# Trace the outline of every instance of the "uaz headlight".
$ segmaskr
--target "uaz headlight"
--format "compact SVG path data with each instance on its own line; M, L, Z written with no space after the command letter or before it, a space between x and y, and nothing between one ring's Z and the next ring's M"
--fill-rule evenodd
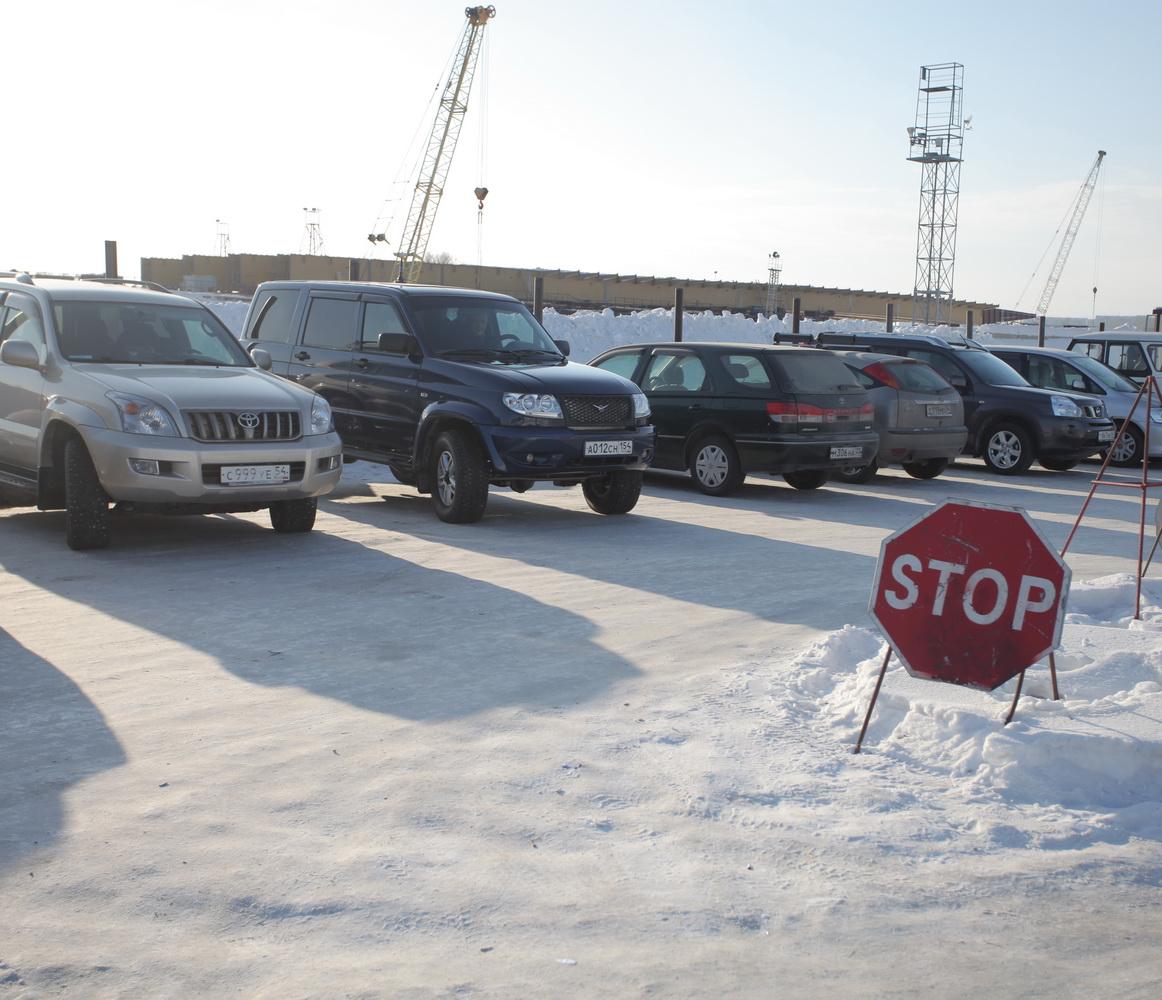
M563 419L563 414L560 406L555 396L547 394L535 394L503 393L502 400L505 406L511 410L523 416L556 419Z

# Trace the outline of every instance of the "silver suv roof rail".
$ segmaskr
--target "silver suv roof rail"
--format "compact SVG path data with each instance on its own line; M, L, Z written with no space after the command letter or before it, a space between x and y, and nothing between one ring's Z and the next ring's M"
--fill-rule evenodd
M141 279L107 277L103 275L89 274L60 274L39 272L32 274L22 271L6 270L0 272L0 278L8 277L26 284L35 284L34 278L74 281L86 281L102 283L137 286L169 294L174 294L174 290L157 282Z

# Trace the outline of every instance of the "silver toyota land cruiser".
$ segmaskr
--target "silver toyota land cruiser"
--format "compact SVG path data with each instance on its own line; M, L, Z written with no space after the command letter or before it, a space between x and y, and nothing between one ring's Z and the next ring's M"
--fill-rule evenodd
M317 497L332 491L342 472L341 442L333 427L330 406L321 396L260 370L270 364L261 350L250 357L216 316L199 302L161 288L121 281L50 279L0 275L0 488L23 496L43 510L65 509L67 542L73 549L103 548L110 541L110 503L121 512L218 513L268 509L275 532L307 532L314 526Z

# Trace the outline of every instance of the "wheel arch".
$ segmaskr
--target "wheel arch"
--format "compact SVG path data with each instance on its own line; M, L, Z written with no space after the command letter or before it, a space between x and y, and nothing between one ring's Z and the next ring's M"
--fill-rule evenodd
M984 453L986 442L990 434L1001 424L1014 424L1020 427L1029 437L1035 453L1040 451L1042 443L1041 437L1035 421L1030 419L1027 415L1012 411L1003 411L989 414L982 422L974 440L973 454L978 456Z

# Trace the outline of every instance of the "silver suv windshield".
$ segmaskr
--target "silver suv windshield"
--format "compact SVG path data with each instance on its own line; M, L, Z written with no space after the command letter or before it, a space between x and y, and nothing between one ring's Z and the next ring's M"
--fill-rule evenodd
M75 362L156 365L195 365L237 367L252 367L252 362L228 330L209 310L193 306L110 301L65 300L53 304L60 351L66 359Z
M458 297L418 297L409 301L409 308L415 319L422 344L429 353L452 360L465 360L493 363L541 362L561 363L564 357L551 339L524 306L516 302Z

